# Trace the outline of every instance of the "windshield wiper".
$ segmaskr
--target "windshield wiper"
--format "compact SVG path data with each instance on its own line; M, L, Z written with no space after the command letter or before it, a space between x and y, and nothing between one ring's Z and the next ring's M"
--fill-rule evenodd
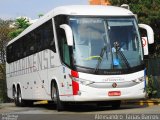
M102 60L105 52L107 48L106 44L101 50L100 57L98 60L97 64L95 68L94 73L97 73L98 70Z
M119 51L120 54L125 63L128 69L129 67L130 69L130 65L127 59L124 55L122 51Z
M116 54L120 53L120 56L122 57L122 61L123 59L125 64L126 64L127 68L130 68L130 65L127 59L123 53L120 49L119 44L120 43L116 42L114 44L115 51L116 49Z

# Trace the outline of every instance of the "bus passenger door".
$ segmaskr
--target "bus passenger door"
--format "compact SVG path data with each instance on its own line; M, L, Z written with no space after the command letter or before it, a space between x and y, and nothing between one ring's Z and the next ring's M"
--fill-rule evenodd
M60 73L64 74L62 76L62 84L64 84L63 89L64 90L63 93L65 95L71 95L72 93L72 88L71 86L72 82L69 76L70 72L71 61L70 48L67 43L66 38L65 36L64 38L60 39L62 40L61 43L62 47L61 45L61 55L60 53L61 57L62 65L61 71L62 70ZM61 33L65 32L63 30L62 28L62 31L64 32L61 32Z

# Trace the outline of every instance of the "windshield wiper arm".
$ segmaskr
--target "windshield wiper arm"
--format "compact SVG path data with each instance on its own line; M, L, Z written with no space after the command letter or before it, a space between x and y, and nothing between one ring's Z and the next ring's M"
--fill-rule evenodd
M130 65L127 59L123 53L123 52L119 50L119 52L127 67L128 68L130 68Z
M105 52L107 48L106 44L101 50L100 56L98 60L97 64L95 68L94 73L97 73L98 70L102 60Z
M128 69L129 67L130 69L130 65L127 59L123 53L120 49L119 44L120 43L116 42L114 43L114 47L116 50L116 54L120 53L120 55L124 61Z
M119 43L118 42L114 42L114 47L116 50L116 54L120 53L120 56L122 57L122 61L123 59L126 65L128 69L129 67L130 69L130 65L127 59L121 50L119 46Z

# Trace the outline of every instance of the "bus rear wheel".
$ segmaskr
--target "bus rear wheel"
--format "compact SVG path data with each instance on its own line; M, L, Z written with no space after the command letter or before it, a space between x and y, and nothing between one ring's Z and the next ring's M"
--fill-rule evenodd
M17 91L17 106L24 106L22 97L21 90L18 86Z
M52 101L54 101L54 103L55 103L57 107L57 111L61 111L64 110L64 105L62 101L60 101L58 88L57 85L57 84L52 83L52 87L51 96Z
M33 105L33 101L29 100L23 100L20 87L17 89L17 106L23 107L28 106L32 106Z
M13 89L13 97L15 105L18 106L17 94L15 86Z

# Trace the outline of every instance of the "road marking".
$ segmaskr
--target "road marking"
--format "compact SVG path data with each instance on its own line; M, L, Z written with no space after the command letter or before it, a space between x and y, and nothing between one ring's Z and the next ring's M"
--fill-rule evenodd
M147 100L148 106L152 106L155 105L154 102L155 101Z
M144 105L144 102L141 100L139 103L139 105Z

